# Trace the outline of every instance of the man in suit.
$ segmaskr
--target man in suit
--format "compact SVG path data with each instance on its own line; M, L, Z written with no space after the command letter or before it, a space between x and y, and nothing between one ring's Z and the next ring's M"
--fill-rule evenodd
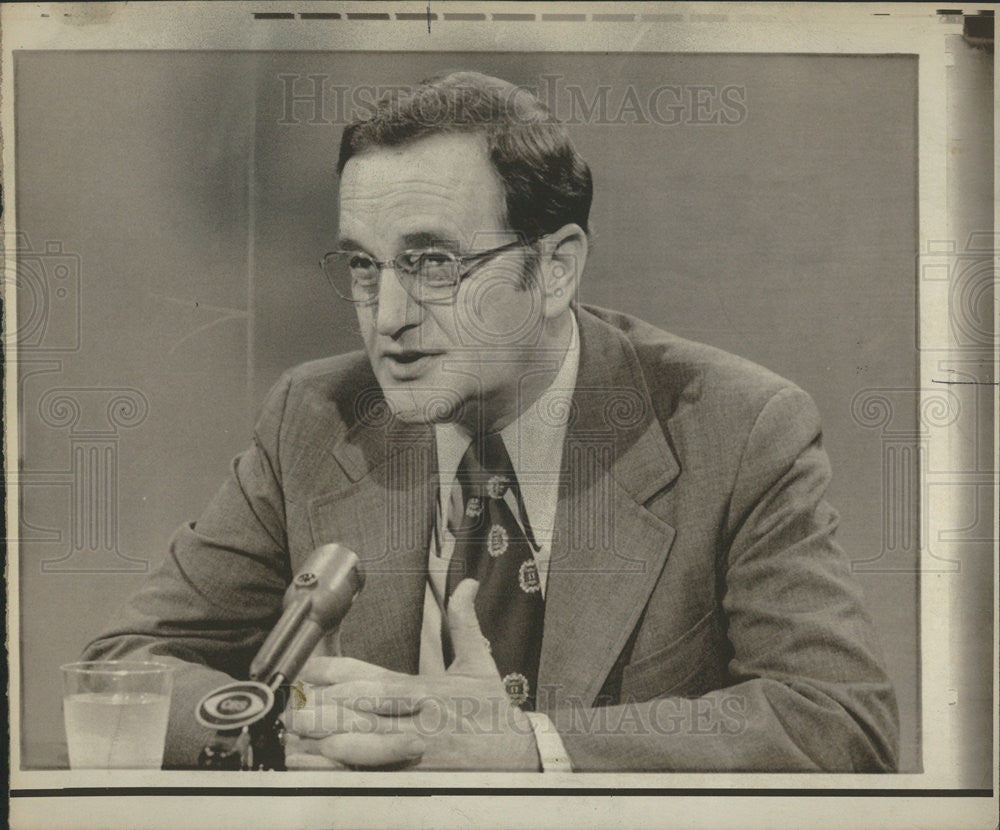
M279 613L286 584L315 547L335 540L359 553L368 581L341 627L342 656L317 653L303 671L305 699L288 711L290 765L543 770L893 770L897 743L896 704L844 554L832 540L838 516L823 498L830 473L814 405L803 391L766 370L709 347L682 340L625 315L579 305L575 298L587 256L591 179L586 164L534 95L473 72L433 78L346 129L341 146L339 243L323 262L337 294L355 304L365 351L305 364L286 373L264 404L252 442L200 520L177 531L163 566L86 653L89 659L148 656L177 666L166 762L189 766L209 736L194 722L193 709L204 694L245 672Z

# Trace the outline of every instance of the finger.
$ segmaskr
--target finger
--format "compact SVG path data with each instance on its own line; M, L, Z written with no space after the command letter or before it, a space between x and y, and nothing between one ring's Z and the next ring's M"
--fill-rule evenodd
M296 753L294 754L286 754L285 763L286 768L291 771L300 770L314 770L318 769L329 770L342 770L347 769L346 765L337 762L318 754L310 754Z
M323 755L325 747L329 752L336 743L328 740L333 737L343 737L347 735L360 735L366 739L371 738L368 742L374 744L391 736L397 745L405 747L408 743L412 744L413 740L424 741L424 736L411 724L409 728L404 731L398 730L390 735L373 735L365 733L335 733L331 735L318 735L314 737L308 738L297 735L285 735L285 755ZM350 750L350 745L343 745L341 749L345 746Z
M320 756L326 758L322 754L321 740L330 736L315 737L311 738L288 735L285 739L285 748L286 756L291 755L300 756Z
M488 641L482 634L473 604L480 584L476 580L465 579L457 586L448 603L447 609L449 629L455 656L448 673L466 674L478 676L499 674L490 652Z
M372 679L396 675L397 673L376 665L352 658L346 657L313 657L308 660L300 673L299 678L305 682L320 685L328 685L361 679Z
M412 677L406 681L387 682L366 680L358 680L341 683L322 690L321 702L330 702L357 711L389 716L403 716L415 714L421 710L426 696L422 688L415 685Z
M284 735L282 744L285 750L286 756L291 755L304 754L308 751L305 744L306 740L290 731L286 731Z
M290 769L307 769L312 768L331 769L343 769L347 767L322 755L317 740L300 737L291 733L286 733L283 744L284 745L286 766Z
M351 732L368 733L400 733L403 720L395 717L385 717L378 713L364 710L357 710L333 701L286 711L283 719L288 733L299 736L313 738L324 737L333 733Z
M350 733L332 735L318 741L318 747L323 756L338 763L364 767L378 767L416 761L421 758L426 748L425 742L417 736L404 734L392 735L382 735Z

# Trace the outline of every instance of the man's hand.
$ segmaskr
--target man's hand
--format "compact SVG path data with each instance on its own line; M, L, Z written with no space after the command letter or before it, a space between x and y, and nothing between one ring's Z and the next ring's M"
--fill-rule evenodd
M412 767L431 770L479 769L488 770L536 770L540 768L533 731L526 715L510 703L478 623L473 604L479 584L469 578L458 585L448 604L448 623L455 654L454 662L443 675L406 675L346 657L311 658L302 672L306 702L293 699L284 717L287 727L286 762L289 769L360 767Z

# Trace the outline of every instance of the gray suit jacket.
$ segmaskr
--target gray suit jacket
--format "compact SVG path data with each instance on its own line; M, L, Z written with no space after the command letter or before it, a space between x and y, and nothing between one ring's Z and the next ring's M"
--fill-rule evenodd
M577 770L893 770L897 751L897 707L844 554L832 539L838 515L823 499L830 474L815 407L804 391L760 367L715 349L679 339L620 313L580 308L581 356L560 474L560 495L547 585L538 705L552 716ZM245 677L250 660L278 616L289 579L315 547L336 540L358 552L365 564L368 582L342 627L343 653L402 672L417 672L427 556L435 495L433 429L401 425L390 418L365 355L355 353L305 364L285 374L263 406L251 446L234 461L230 475L199 520L177 531L163 565L86 652L87 659L148 656L177 663L166 763L191 766L209 735L194 723L193 709L202 695L233 677Z

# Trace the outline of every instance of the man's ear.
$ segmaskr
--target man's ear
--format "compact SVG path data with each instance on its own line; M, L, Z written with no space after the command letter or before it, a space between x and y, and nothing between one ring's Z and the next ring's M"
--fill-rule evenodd
M542 238L538 243L540 253L538 273L539 283L544 299L543 314L550 319L560 316L570 305L575 298L587 258L588 242L586 234L578 224L570 223Z

